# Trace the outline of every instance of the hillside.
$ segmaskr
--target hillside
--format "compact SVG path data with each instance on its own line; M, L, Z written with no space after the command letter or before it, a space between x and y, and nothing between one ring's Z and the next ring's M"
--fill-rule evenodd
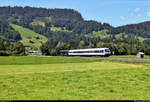
M146 54L150 54L150 48L149 46L150 42L149 37L150 39L150 32L149 28L150 26L150 22L143 22L143 23L127 25L119 27L114 27L107 23L102 23L97 21L91 20L84 20L82 16L78 11L71 9L48 9L44 8L26 7L20 7L14 6L16 7L0 7L0 20L3 21L7 21L6 25L12 24L12 27L7 27L5 28L9 28L4 34L8 36L3 36L3 32L0 36L2 38L4 38L9 41L21 41L26 47L34 49L39 49L41 45L41 42L43 42L42 47L41 47L43 52L42 53L49 55L59 55L59 51L63 49L75 49L102 47L106 47L110 48L111 51L115 51L115 54L135 54L140 51L144 51ZM4 28L0 28L1 30L0 30L2 33Z
M82 16L79 12L72 9L48 9L44 8L26 7L20 7L14 6L16 7L0 7L0 19L4 19L9 21L11 23L19 25L32 30L37 33L42 34L50 38L49 34L53 31L55 31L55 27L57 27L60 29L65 29L65 31L71 31L76 34L82 34L86 35L90 34L94 31L97 32L106 29L108 29L109 35L114 35L124 33L129 35L140 36L146 38L150 38L150 33L149 29L150 25L150 22L143 22L143 23L127 25L119 27L113 27L109 24L107 23L103 23L91 20L88 21L84 20Z
M96 37L100 37L100 39L104 39L113 37L119 40L120 39L124 36L124 38L129 38L129 35L124 33L116 34L115 35L109 34L109 30L105 29L97 32L93 31L93 33L89 35L84 35L87 37L93 38ZM135 39L138 39L140 41L138 42L143 42L145 40L150 38L145 38L137 35L132 37Z
M16 7L0 7L0 18L3 19L7 20L11 23L23 26L24 27L29 28L35 31L36 32L43 32L40 34L45 34L48 30L46 31L44 30L49 28L53 25L56 27L60 27L70 31L70 30L77 34L88 34L93 32L94 31L100 31L106 29L110 30L109 31L109 34L117 34L124 33L132 35L137 35L146 38L150 38L150 32L149 28L150 26L150 22L144 22L137 24L131 24L118 27L112 27L110 24L106 23L101 24L101 22L99 22L91 20L88 21L84 20L82 16L79 12L72 9L48 9L44 8L26 7L20 7L14 6ZM33 28L37 27L38 25L38 28L41 27L41 30L35 29Z
M45 43L48 39L46 37L32 31L32 30L13 24L10 24L14 29L20 33L22 40L21 41L27 48L28 49L39 49L41 45L41 43Z
M148 22L144 22L136 24L130 24L118 27L111 29L109 33L113 34L124 33L129 34L136 35L147 38L150 38L150 28L149 30L150 26L150 21L146 21Z
M12 42L21 40L21 36L20 36L19 32L15 31L9 24L6 20L1 20L0 18L0 40L5 41L11 41Z

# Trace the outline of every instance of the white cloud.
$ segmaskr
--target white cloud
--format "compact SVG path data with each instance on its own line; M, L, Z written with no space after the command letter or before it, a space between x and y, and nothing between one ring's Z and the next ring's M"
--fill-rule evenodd
M149 16L150 16L150 11L146 14Z
M142 15L142 10L139 8L135 8L134 10L130 12L130 17L135 18L140 18Z
M150 15L150 9L149 7L147 14L149 17Z
M141 16L141 14L139 14L134 18L140 18Z
M140 11L140 8L136 8L135 7L134 12L136 12Z
M120 16L120 17L121 20L125 20L125 17L124 16Z

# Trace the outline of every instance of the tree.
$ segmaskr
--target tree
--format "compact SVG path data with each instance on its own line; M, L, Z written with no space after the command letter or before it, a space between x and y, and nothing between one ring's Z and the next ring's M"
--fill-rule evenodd
M78 45L78 48L81 49L85 47L85 42L84 41L80 41Z
M24 46L21 42L17 42L13 44L12 55L25 55L25 50Z
M49 54L49 49L46 43L42 43L42 47L41 45L40 49L43 55L49 55L50 53Z

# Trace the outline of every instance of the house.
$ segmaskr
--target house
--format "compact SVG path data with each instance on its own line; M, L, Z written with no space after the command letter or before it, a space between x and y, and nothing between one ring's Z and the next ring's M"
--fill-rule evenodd
M139 52L137 55L138 58L144 58L144 54L145 56L144 52Z

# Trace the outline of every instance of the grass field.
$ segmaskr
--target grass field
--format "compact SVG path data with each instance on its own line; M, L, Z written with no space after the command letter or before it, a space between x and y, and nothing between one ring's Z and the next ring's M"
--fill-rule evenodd
M67 30L64 26L63 28L61 27L55 27L53 24L50 28L50 30L55 32L59 31L64 32L73 32L71 30Z
M35 20L31 23L29 24L34 25L39 25L43 27L45 27L45 23L41 21L37 20Z
M76 58L62 57L30 57L32 56L16 57L13 56L9 57L0 57L0 100L150 100L150 85L150 64L137 64L118 62L105 61L101 60L75 57Z
M46 42L48 39L44 36L39 34L32 31L32 30L13 24L10 24L13 28L21 34L22 40L21 41L24 45L29 46L31 46L29 48L39 49L39 46L40 48L42 41L43 43Z

